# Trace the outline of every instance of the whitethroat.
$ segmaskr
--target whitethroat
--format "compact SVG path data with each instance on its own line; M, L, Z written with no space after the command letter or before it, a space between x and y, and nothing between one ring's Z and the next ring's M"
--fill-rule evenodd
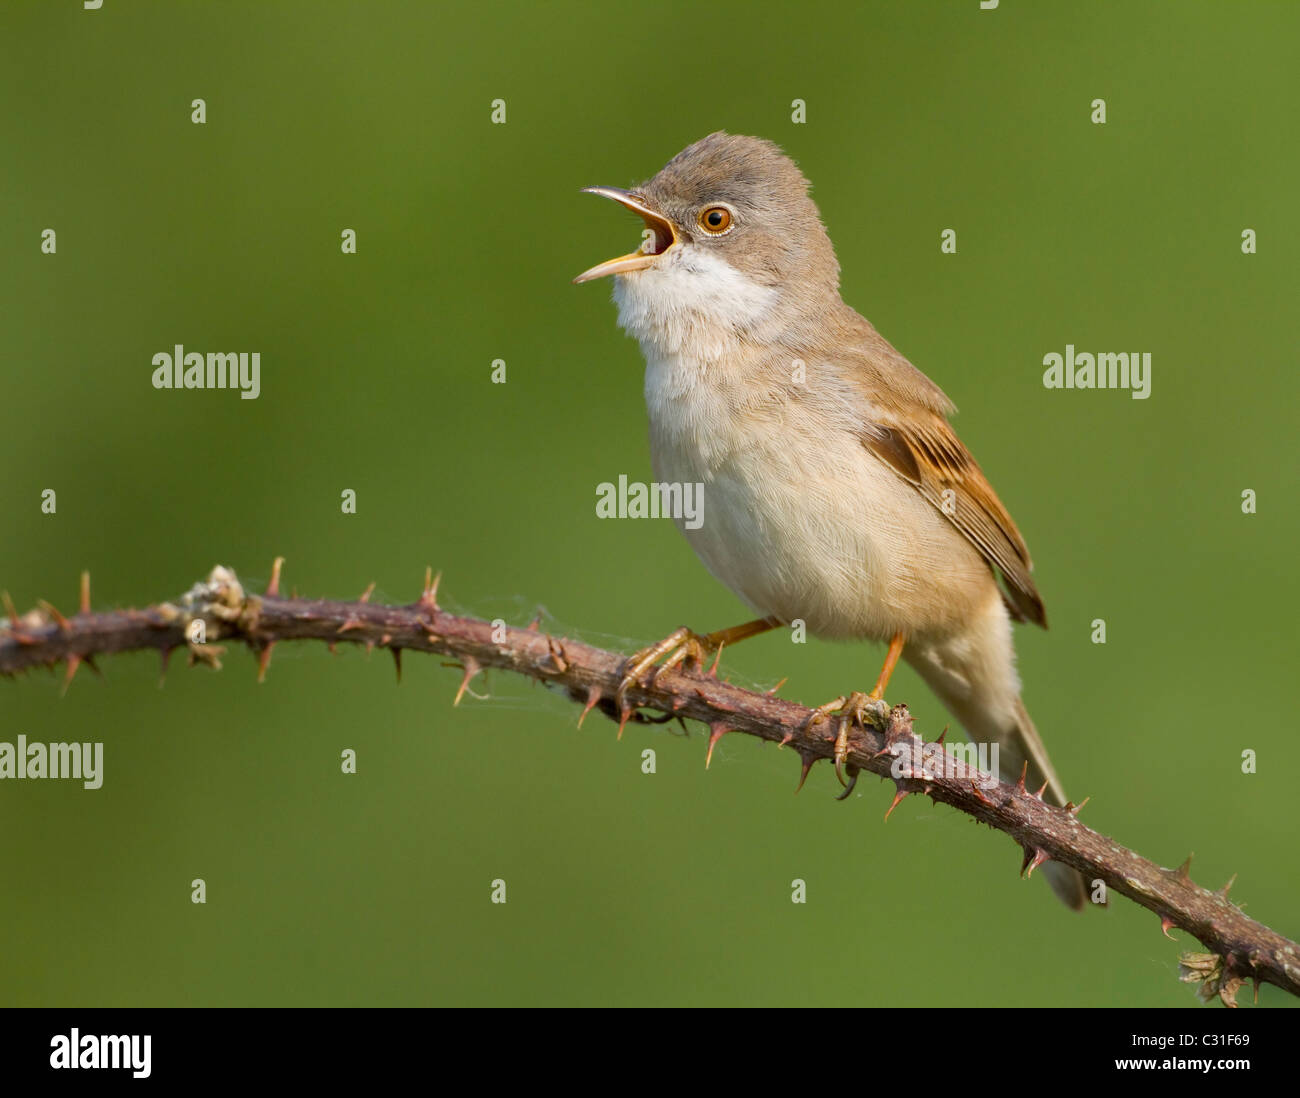
M645 387L654 475L659 484L703 484L703 522L677 524L708 569L760 616L752 622L700 636L684 628L629 660L623 689L662 658L665 667L701 661L705 653L798 620L821 638L883 640L889 652L873 690L821 706L818 713L861 719L865 704L881 699L900 654L915 669L976 742L998 743L1001 777L1015 781L1027 766L1026 783L1062 805L1066 795L1021 699L1012 638L1012 622L1047 623L1024 540L982 471L947 422L955 408L944 393L841 299L835 251L799 168L770 141L718 132L684 149L649 181L631 190L589 187L640 215L647 229L641 249L586 270L576 283L612 275L620 325L638 340L646 361ZM1043 868L1057 896L1076 909L1085 903L1084 881L1068 866L1049 861ZM841 720L836 752L837 773L846 755L849 718Z

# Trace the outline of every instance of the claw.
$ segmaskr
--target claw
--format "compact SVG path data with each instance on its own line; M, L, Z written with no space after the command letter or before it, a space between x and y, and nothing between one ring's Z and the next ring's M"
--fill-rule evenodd
M845 699L839 713L840 721L835 743L834 766L837 777L846 789L850 788L844 777L844 768L848 757L850 732L854 724L865 730L866 704L878 700L870 695L853 692Z
M836 801L842 801L848 798L853 792L856 786L861 769L850 763L847 768L849 775L849 781L842 793L836 796Z
M651 685L660 672L674 668L686 661L702 668L707 652L705 640L683 626L659 642L634 654L625 662L621 681L615 693L615 700L621 709L625 706L627 692L647 670L667 654L668 659L650 678Z

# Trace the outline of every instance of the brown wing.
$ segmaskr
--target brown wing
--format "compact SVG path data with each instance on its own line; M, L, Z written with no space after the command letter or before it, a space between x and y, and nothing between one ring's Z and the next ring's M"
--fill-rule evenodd
M864 437L864 445L910 483L952 522L1002 577L1007 605L1016 619L1046 626L1044 606L1031 576L1032 563L1024 539L977 464L941 414L917 408L905 426L896 421L871 423Z

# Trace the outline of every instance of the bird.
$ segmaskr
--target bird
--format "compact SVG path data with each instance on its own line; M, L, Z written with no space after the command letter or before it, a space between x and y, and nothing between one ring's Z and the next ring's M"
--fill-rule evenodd
M647 181L629 190L604 186L583 188L637 213L645 225L641 248L585 270L574 283L612 276L619 324L643 351L651 462L657 484L702 484L702 521L676 523L706 568L759 616L750 622L702 635L684 627L629 659L619 695L648 668L700 664L705 653L798 621L822 639L885 642L888 653L873 690L818 707L817 713L863 713L863 703L880 701L899 657L908 662L975 742L996 743L1003 780L1023 779L1059 806L1067 803L1062 784L1022 700L1012 635L1014 623L1047 624L1025 539L949 421L956 408L946 394L840 297L840 265L807 180L794 161L770 140L718 131L690 144ZM1075 909L1085 906L1085 884L1075 869L1050 861L1043 869L1057 897ZM848 753L844 721L836 745L836 768Z

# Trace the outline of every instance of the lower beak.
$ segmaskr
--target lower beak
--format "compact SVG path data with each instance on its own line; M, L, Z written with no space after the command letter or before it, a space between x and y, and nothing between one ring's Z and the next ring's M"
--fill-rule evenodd
M606 261L585 271L573 279L573 283L581 283L609 275L624 274L653 266L659 257L677 242L677 235L671 223L632 192L610 187L589 187L583 189L585 193L591 193L612 199L641 216L653 236L645 240L638 251Z

